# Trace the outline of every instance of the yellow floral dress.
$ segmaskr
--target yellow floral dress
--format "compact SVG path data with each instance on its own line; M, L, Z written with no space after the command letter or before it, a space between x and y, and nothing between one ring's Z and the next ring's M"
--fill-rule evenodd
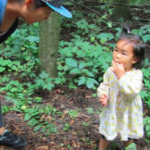
M104 107L102 112L100 115L100 123L99 130L100 134L104 135L107 140L113 140L119 136L121 141L126 141L129 139L127 138L137 139L143 136L143 113L142 102L141 98L139 94L143 86L142 79L143 79L143 75L140 69L133 69L125 73L125 74L122 78L118 80L115 74L112 72L110 68L105 72L103 79L103 81L100 85L97 90L98 98L102 94L106 94L108 97L108 102L107 106Z

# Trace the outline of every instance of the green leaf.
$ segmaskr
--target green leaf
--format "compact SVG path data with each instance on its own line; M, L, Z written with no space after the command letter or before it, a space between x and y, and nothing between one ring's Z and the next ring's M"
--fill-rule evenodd
M102 33L98 35L97 37L97 39L98 37L103 45L106 41L114 39L114 35L110 33Z
M90 114L94 113L93 108L87 108L87 112Z
M39 37L37 36L33 36L29 35L31 36L27 36L26 39L31 42L39 42Z
M42 125L41 124L37 126L34 128L34 130L35 132L39 130L40 128L41 130Z
M83 62L79 64L79 69L83 69L86 65L87 64Z
M112 28L112 24L113 23L109 22L107 24L109 28Z
M144 42L150 41L150 34L146 34L148 35L143 35L142 37Z
M74 117L73 118L77 116L78 112L79 111L74 110L70 110L69 112L68 110L68 114L70 117Z
M75 60L71 58L66 58L65 60L67 65L71 67L76 67L77 69L77 64L76 60Z
M148 91L141 91L140 94L141 98L143 99L148 96Z
M83 75L83 77L80 77L78 82L78 86L82 85L86 83L86 79Z
M125 147L125 150L132 150L130 149L134 150L137 150L136 147L135 143L130 144L129 146Z
M10 80L10 78L6 77L5 75L2 79L2 82L6 82Z
M86 20L84 19L77 21L76 22L77 27L83 29L87 28L88 24Z
M17 81L14 80L9 82L11 83L9 84L13 85L18 86L20 83Z
M10 91L13 92L17 92L18 90L18 88L11 88Z
M36 120L34 118L32 119L26 124L31 125L36 121Z
M5 68L4 67L0 67L0 72L6 71L5 70Z
M87 75L91 77L94 77L94 74L92 72L88 72Z
M45 84L43 87L43 89L46 89L50 91L53 89L51 88L55 86L51 83L48 84Z
M24 120L27 121L31 119L31 115L30 117L28 114L26 114Z
M39 76L44 79L45 78L46 78L50 75L44 71L42 71L42 72Z
M94 85L94 84L98 84L98 83L95 79L91 78L87 78L86 83L86 84L88 88L92 88Z
M73 68L70 72L70 74L80 74L82 72L77 68Z
M150 132L150 125L147 125L145 126L146 132Z
M56 133L57 132L57 128L55 127L51 128L49 130L50 133Z

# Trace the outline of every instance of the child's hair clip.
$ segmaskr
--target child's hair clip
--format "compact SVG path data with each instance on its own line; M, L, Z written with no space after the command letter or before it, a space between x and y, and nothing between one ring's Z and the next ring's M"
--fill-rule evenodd
M127 33L130 33L130 30L127 30Z

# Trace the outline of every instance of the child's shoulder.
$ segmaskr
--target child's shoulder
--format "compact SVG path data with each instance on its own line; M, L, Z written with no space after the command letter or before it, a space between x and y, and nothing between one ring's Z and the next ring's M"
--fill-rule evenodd
M138 69L134 69L136 68L132 69L130 72L130 74L134 79L135 76L139 76L143 77L143 73L142 70Z
M132 72L140 74L143 74L142 70L140 69L133 68L132 71Z

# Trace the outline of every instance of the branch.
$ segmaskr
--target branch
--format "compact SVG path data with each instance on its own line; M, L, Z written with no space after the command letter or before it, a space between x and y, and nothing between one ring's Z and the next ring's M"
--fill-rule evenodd
M149 49L147 50L150 50L150 47L147 43L146 45Z
M144 19L139 18L138 21L143 22L150 22L150 20ZM134 18L133 20L135 20Z
M98 12L94 10L89 8L89 7L83 5L73 1L74 0L69 0L72 2L77 5L87 9L96 14L100 16L101 16L103 15ZM104 20L109 21L107 19L103 18Z
M135 8L141 8L146 7L150 7L150 5L146 5L140 6L127 4L117 3L111 3L99 2L95 1L85 0L84 2L99 3L97 4L106 5L114 5L123 6L127 6Z
M70 0L71 2L79 6L87 9L88 10L89 10L94 13L100 16L102 16L102 14L84 5L78 3L73 0ZM150 22L150 20L140 19L139 20L139 21L144 22ZM109 22L106 18L105 18L102 19L106 21ZM85 0L88 2L92 2L94 1ZM107 3L101 3L104 4L109 4ZM102 2L98 2L96 3L100 3ZM106 23L103 21L102 21L102 22ZM119 4L122 5L123 5L123 4ZM149 5L148 7L150 7ZM96 2L96 1L95 0L95 2ZM117 3L116 2L116 4L117 4ZM124 4L124 5L125 5L126 4Z

